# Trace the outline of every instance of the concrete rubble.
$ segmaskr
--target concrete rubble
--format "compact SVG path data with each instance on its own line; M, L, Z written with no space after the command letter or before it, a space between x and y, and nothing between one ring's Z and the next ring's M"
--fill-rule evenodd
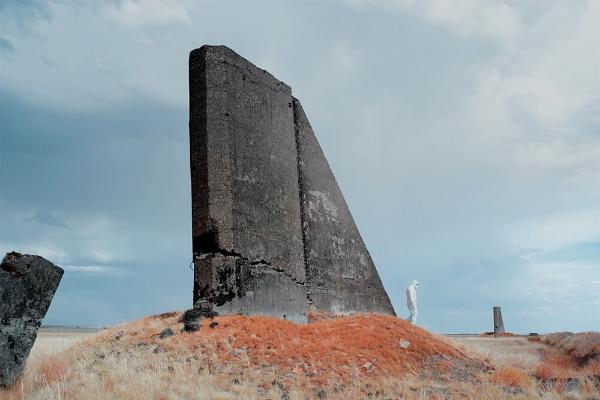
M38 256L11 252L6 255L0 265L0 385L5 386L13 384L20 376L25 366L26 361L37 336L38 330L47 311L64 272L61 268Z

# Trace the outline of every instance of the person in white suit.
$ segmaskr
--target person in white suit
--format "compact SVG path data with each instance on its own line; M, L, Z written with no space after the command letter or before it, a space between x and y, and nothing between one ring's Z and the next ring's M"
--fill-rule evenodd
M417 309L417 289L419 284L417 280L413 280L413 281L406 290L407 302L407 306L409 310L410 314L409 318L407 320L411 322L412 324L416 324L417 314L418 314Z

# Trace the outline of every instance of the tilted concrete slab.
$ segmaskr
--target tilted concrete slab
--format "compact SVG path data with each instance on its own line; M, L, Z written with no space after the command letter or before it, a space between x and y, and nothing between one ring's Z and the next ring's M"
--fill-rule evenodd
M63 274L63 270L39 256L27 255L13 252L7 254L0 265L0 384L5 386L13 384L20 376L25 366L26 361L37 336L37 332L46 313Z
M307 284L311 303L310 307L318 311L335 314L346 314L360 312L375 312L395 315L395 312L340 189L309 122L299 101L294 99L294 106L303 228Z

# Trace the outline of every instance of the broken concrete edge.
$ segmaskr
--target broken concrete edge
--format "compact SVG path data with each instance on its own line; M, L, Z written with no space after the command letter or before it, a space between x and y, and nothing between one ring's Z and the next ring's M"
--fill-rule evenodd
M199 48L192 50L189 55L189 62L190 66L198 62L204 62L205 58L209 58L231 66L241 71L247 72L247 75L251 75L255 72L248 69L248 61L243 57L228 47L221 45L204 45ZM270 89L284 92L291 95L291 87L284 82L276 78L276 77L266 70L261 68L263 74Z
M202 257L195 272L195 279L198 284L199 290L196 294L198 298L195 303L195 307L215 311L222 314L264 315L276 317L298 322L307 322L305 301L299 303L295 300L305 297L304 283L298 281L286 272L276 267L260 263L251 264L239 257L216 254L210 254ZM280 301L273 302L274 297Z
M40 256L22 253L15 251L11 251L6 254L0 264L0 269L7 271L11 275L17 277L21 277L25 275L29 272L30 264L21 269L17 268L16 263L20 258L27 257L33 257L42 260L51 264L61 276L64 274L64 270L56 265L47 260Z

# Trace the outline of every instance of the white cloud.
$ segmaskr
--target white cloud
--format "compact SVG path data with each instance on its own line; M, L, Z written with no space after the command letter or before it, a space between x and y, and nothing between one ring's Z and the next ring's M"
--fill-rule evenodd
M88 274L119 274L123 272L121 268L102 266L78 266L66 265L63 269L68 272L72 272Z
M53 244L35 244L24 242L4 242L0 242L0 257L9 252L14 251L24 254L32 254L41 256L56 264L60 263L68 258L68 253L60 247Z
M534 262L526 265L524 273L514 282L517 291L524 294L532 308L536 308L548 315L560 315L564 313L575 313L579 310L584 309L588 312L600 301L600 269L598 264L575 262Z
M447 27L460 35L474 36L491 39L507 43L519 35L522 27L521 17L518 11L505 1L479 0L355 0L350 0L351 4L362 6L380 6L393 10L403 12L410 11L415 12L428 20Z
M533 249L543 251L548 251L555 250L580 243L591 242L600 242L600 208L592 208L594 209L579 210L568 212L561 214L552 214L542 218L536 219L525 219L513 225L509 226L505 229L505 237L507 241L512 244L515 250L524 249Z
M186 61L189 48L181 39L191 29L190 18L183 2L150 1L146 2L126 1L114 3L107 2L70 4L61 2L48 3L52 18L33 21L30 35L23 35L18 28L12 25L0 26L0 35L11 40L16 50L10 57L0 57L0 86L12 90L34 104L78 112L94 112L100 109L117 107L132 100L148 97L162 103L183 106L186 101Z
M463 34L481 36L506 41L514 38L520 33L521 27L521 21L519 13L507 3L498 1L464 0L429 0L421 3L428 18L445 24Z
M592 133L600 130L600 125L592 115L599 114L600 85L596 72L600 69L600 29L596 28L600 15L600 2L589 2L586 9L567 12L551 8L532 22L523 33L517 49L503 52L477 67L475 86L468 99L465 117L465 131L469 137L470 146L481 151L487 157L500 159L514 183L521 181L521 189L524 203L528 197L538 202L534 205L525 203L523 208L534 215L523 214L519 220L506 222L502 232L513 248L549 250L600 238L600 175L600 136ZM568 27L550 22L557 20L558 16L569 21Z
M127 0L122 2L116 3L116 7L110 13L117 21L129 27L149 26L179 24L177 23L191 24L191 19L185 7L183 2L174 0L169 1L165 0Z
M61 224L51 223L40 223L39 218L31 218L40 213L40 210L35 211L24 208L17 204L4 201L2 205L3 222L11 227L11 231L0 230L1 238L7 240L0 242L0 252L16 251L26 253L39 255L59 265L67 265L71 263L87 262L102 264L113 262L126 262L132 259L130 246L133 239L125 234L125 227L116 220L105 215L97 214L56 212L60 217ZM42 210L42 215L48 213Z
M597 22L600 17L600 3L592 1L582 13L566 16L572 23L570 29L558 29L553 25L548 24L543 16L534 21L524 34L517 50L505 52L478 70L477 85L471 100L475 124L482 130L500 135L523 132L522 118L529 118L547 134L565 133L565 128L583 107L600 98L600 82L597 78L597 72L600 68L600 29L597 29Z

